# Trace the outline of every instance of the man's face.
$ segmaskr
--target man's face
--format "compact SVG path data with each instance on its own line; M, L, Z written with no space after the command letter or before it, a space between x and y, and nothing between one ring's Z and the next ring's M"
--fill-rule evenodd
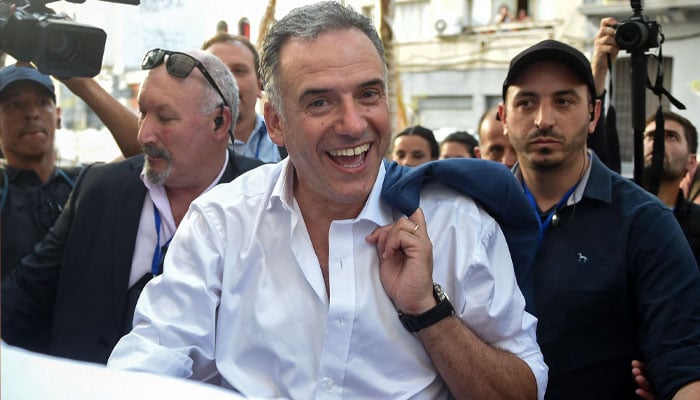
M239 90L240 95L239 116L239 121L254 121L256 113L255 110L257 99L262 97L262 93L256 73L255 67L254 56L250 50L245 45L235 42L217 42L206 49L225 63L235 77Z
M495 161L503 164L510 168L515 164L516 156L509 140L504 134L501 122L496 120L494 116L490 116L484 119L481 125L479 134L480 138L477 154L480 158Z
M424 138L418 135L403 135L394 139L394 147L392 153L392 159L401 165L414 167L432 160L431 154L430 145Z
M384 155L389 145L391 135L384 69L381 59L368 37L358 29L325 32L312 40L293 39L284 44L281 50L278 81L280 85L284 111L280 113L268 102L265 106L265 118L271 137L276 144L285 146L296 171L295 195L299 201L320 202L327 205L341 205L345 207L362 207L373 186Z
M665 128L664 157L662 173L662 180L667 181L681 180L687 171L694 168L695 162L695 155L690 153L682 125L676 121L670 120L664 121ZM646 127L644 134L645 169L651 167L654 138L656 127L655 121L651 121Z
M150 181L157 184L165 184L171 187L187 187L199 184L201 171L215 161L213 155L222 150L228 137L225 129L215 130L213 119L221 112L218 108L206 115L202 111L203 93L207 84L198 69L194 69L189 76L183 79L174 77L167 73L165 67L162 65L150 71L141 88L138 98L140 114L139 123L138 142L142 145L146 158L146 173Z
M522 71L508 89L505 106L500 108L505 133L509 138L521 164L526 168L536 170L547 170L565 168L579 168L585 147L588 134L593 131L597 119L590 116L597 117L598 106L594 110L587 87L572 69L561 63L548 61L533 64Z
M47 90L38 84L30 81L18 81L7 86L1 95L0 108L0 141L4 155L10 165L21 166L28 162L38 161L47 157L54 158L54 143L55 129L59 127L60 109L57 108L51 95Z
M471 158L471 155L466 145L460 142L456 141L452 141L448 142L443 142L440 147L440 159L459 158Z

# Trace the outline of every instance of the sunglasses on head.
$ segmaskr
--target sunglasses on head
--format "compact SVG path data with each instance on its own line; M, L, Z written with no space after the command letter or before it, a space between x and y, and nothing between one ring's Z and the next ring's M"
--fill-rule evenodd
M195 67L198 68L206 79L222 98L224 105L231 107L222 92L214 80L200 61L185 53L159 49L152 49L146 53L141 63L142 70L149 70L158 66L164 62L166 56L169 56L165 62L167 72L172 75L179 78L186 78L192 71Z

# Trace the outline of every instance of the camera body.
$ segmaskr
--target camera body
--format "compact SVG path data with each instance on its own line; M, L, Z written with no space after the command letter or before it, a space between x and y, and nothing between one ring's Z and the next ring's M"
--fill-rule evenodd
M101 69L103 55L106 38L106 33L101 29L81 24L75 23L50 13L34 13L21 8L4 18L0 15L0 21L4 21L0 34L0 47L19 61L29 61L34 62L38 70L44 74L65 77L81 76L90 77L97 75Z
M39 71L47 75L52 75L64 78L80 76L85 77L93 77L101 71L106 38L106 32L99 28L70 21L67 17L59 16L51 9L46 7L46 4L57 0L0 0L0 49L20 61L33 62ZM140 0L103 0L118 3L138 5ZM82 3L86 0L66 0L73 3Z
M637 1L631 0L634 15L627 20L621 20L615 27L615 32L614 36L619 48L629 52L642 51L658 47L660 43L659 39L660 27L656 21L650 20L642 14L641 1Z

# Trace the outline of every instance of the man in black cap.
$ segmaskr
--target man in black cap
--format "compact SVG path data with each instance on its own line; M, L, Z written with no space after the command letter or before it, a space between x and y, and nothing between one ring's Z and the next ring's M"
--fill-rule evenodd
M630 373L630 363L637 358L647 363L648 376L660 398L700 398L700 294L700 276L692 253L670 209L641 188L608 169L587 147L586 141L601 113L590 63L581 52L558 41L546 40L526 49L512 60L503 87L503 104L498 108L504 129L517 155L516 174L540 222L539 250L534 263L534 296L538 319L538 340L550 369L546 399L634 399L636 385Z
M23 256L29 254L35 244L43 238L58 216L72 188L81 168L59 168L56 164L55 133L61 123L61 110L56 104L54 85L50 77L41 73L32 67L11 65L0 69L0 144L5 160L4 165L0 166L0 209L2 221L2 270L1 275L3 281ZM125 156L137 155L140 151L135 135L129 135L137 128L134 114L110 95L93 79L74 78L66 81L66 85L88 103L110 129Z

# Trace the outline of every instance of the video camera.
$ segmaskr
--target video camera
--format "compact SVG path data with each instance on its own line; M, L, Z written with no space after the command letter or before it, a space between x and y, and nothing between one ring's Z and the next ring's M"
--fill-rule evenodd
M33 62L41 73L67 78L76 76L92 77L100 73L106 38L106 33L99 28L73 22L66 17L58 15L45 5L57 0L0 0L0 48L19 61ZM117 3L139 5L141 0L101 0ZM84 3L85 0L66 0L72 3Z
M655 20L650 20L642 14L642 0L630 0L634 15L627 20L623 20L616 24L614 37L619 48L631 52L639 51L643 52L659 46L659 25Z

